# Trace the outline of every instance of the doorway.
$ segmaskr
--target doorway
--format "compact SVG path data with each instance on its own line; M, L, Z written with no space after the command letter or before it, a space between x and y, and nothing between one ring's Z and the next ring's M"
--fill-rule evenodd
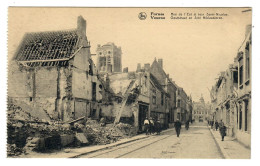
M148 117L148 107L149 109L148 105L139 104L139 108L138 121L138 125L139 131L143 131L143 128L142 130L143 123L146 117Z

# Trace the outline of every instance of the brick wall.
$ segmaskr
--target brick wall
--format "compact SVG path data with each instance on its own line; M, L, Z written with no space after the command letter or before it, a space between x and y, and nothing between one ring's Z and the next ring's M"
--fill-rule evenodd
M58 72L56 67L42 67L36 71L35 82L36 93L36 97L57 97L57 86Z
M8 69L8 96L11 97L22 97L29 98L31 95L32 97L32 85L30 79L30 73L25 71L26 70L20 70L17 63L13 61L11 62L10 63Z

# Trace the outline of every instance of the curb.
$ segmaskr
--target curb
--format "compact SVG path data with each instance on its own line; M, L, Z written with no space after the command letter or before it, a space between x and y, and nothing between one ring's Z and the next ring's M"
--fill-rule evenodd
M210 130L212 137L213 137L216 144L224 159L230 159L230 157L222 146L220 145L219 140L218 141L210 128L208 129Z
M132 142L143 139L150 137L151 136L143 136L145 137L138 138L123 142L108 146L104 147L94 150L86 152L81 153L73 156L67 157L70 158L77 158L83 155L85 155L96 152L103 150L104 150L114 147L118 146ZM160 132L162 133L173 130L174 129L169 128L171 129L168 129Z

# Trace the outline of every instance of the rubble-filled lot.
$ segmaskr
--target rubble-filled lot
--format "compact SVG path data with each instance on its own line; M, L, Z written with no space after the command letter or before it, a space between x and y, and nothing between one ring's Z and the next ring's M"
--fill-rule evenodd
M7 126L8 128L7 151L8 157L13 157L21 155L21 154L25 155L31 153L32 151L40 153L49 152L60 150L65 147L77 147L93 145L102 145L107 144L118 141L120 139L130 137L135 135L135 129L130 124L120 123L114 126L113 124L107 124L105 119L98 120L86 119L85 122L65 123L58 121L47 121L36 118L30 115L29 111L23 111L20 107L13 104L8 104L8 122Z

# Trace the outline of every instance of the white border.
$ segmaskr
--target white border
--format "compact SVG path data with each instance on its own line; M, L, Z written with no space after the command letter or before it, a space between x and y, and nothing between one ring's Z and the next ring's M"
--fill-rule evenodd
M0 66L1 82L0 86L1 88L0 103L1 107L0 118L0 134L1 132L0 147L1 165L10 165L14 164L19 165L23 164L30 165L73 165L77 164L82 165L96 164L109 165L133 165L131 164L160 165L164 164L171 165L179 164L184 165L213 165L243 165L247 164L252 165L257 165L259 158L259 139L259 125L258 121L260 108L258 103L260 88L260 78L258 72L260 72L260 59L258 47L260 38L259 31L259 4L257 0L213 0L209 1L201 0L181 0L172 2L172 0L152 0L140 2L140 0L123 1L117 0L97 0L93 1L83 0L12 0L1 0L0 11L0 16L1 24L0 34L1 41L0 45L1 55ZM251 147L252 156L252 160L178 160L174 159L160 160L131 160L97 159L92 160L88 159L81 160L79 159L75 160L63 159L6 159L6 115L7 71L7 20L8 6L59 6L68 7L72 6L77 7L253 7L253 33L252 37L253 43L253 57L252 63L253 67L252 100L253 105L252 110L252 149Z

